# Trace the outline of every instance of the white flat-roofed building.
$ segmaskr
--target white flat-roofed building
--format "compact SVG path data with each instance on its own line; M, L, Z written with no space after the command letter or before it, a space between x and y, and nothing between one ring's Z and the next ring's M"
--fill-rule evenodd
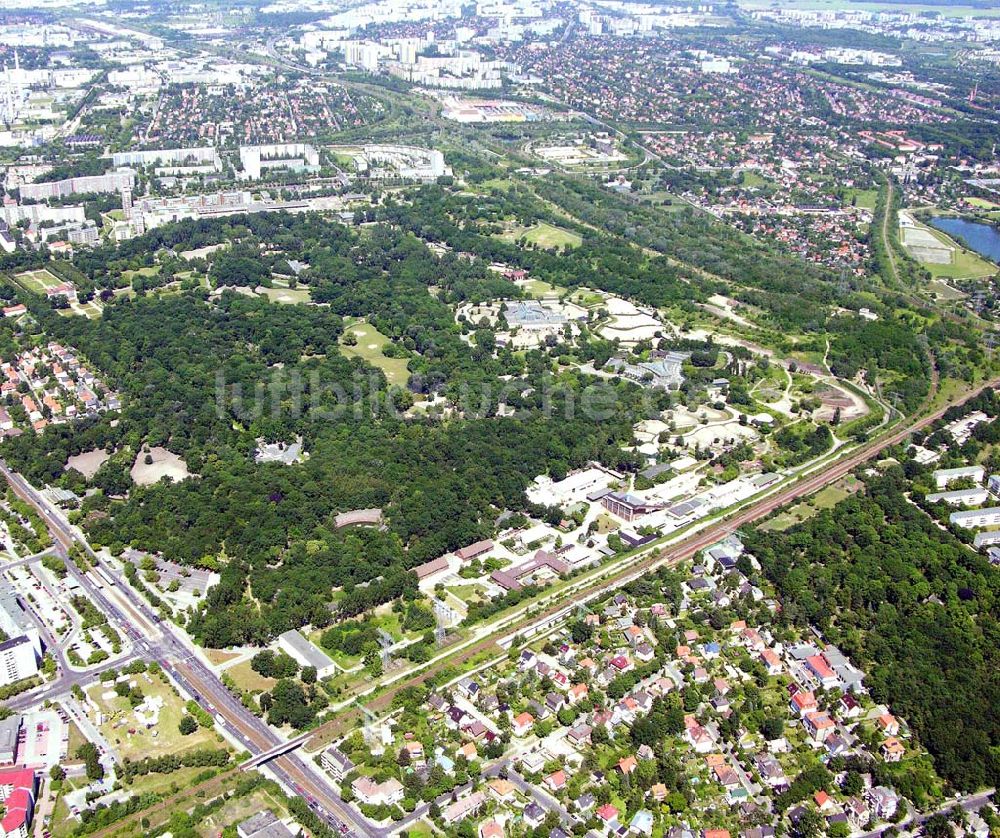
M42 200L64 197L75 194L100 193L118 193L123 188L134 188L135 171L125 169L100 175L78 177L39 183L25 184L20 187L21 199Z
M1000 544L1000 530L977 533L974 538L973 545L977 550L987 546Z
M219 170L223 167L215 147L211 146L154 150L137 150L114 153L112 160L114 167L131 166L138 166L142 167L156 164L183 167L189 166L196 167L206 167Z
M526 491L528 498L533 502L549 505L561 506L585 501L587 495L595 490L605 488L624 478L620 475L594 465L584 469L570 473L562 480L554 481L547 475L538 476L532 485Z
M289 630L278 636L278 646L302 666L312 666L316 668L318 678L324 678L330 676L337 670L333 660L307 639L298 630Z
M965 479L970 479L976 483L980 483L984 480L985 471L982 466L970 466L948 469L940 469L933 472L933 476L939 489L943 489L953 481Z
M31 641L25 634L0 643L0 685L7 685L34 676L38 671L38 661Z
M952 512L949 519L952 524L966 528L976 528L988 526L992 526L1000 524L1000 507L993 507L984 509Z
M260 179L264 170L281 168L299 172L317 168L319 164L319 154L314 146L303 143L286 143L255 146L240 146L239 155L243 178Z
M926 495L926 501L933 503L943 501L954 506L965 506L969 507L980 506L986 502L990 493L984 488L978 487L973 489L947 491Z
M989 417L981 411L974 411L968 415L952 422L945 427L951 434L957 443L960 445L964 444L971 436L973 431L977 425L987 421Z
M0 629L9 638L27 637L34 654L39 660L43 652L41 638L37 627L27 612L17 594L11 587L4 585L0 590Z

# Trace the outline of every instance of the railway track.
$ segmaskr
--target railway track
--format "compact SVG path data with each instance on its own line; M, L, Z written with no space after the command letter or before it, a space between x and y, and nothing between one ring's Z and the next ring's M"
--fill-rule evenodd
M834 463L829 468L807 477L770 497L722 519L716 524L692 536L591 585L573 592L573 602L582 602L628 583L663 565L675 566L743 526L766 517L779 508L811 494L840 479L858 466L940 419L948 409L964 403L986 389L1000 386L1000 377L983 384L958 401L950 403L905 425L865 445ZM444 669L457 667L478 655L492 651L499 655L502 651L492 636L470 645L453 656L437 663L410 678L396 683L370 701L367 706L374 711L386 711L401 690L421 684ZM566 602L553 604L515 624L504 627L503 634L515 635L551 618L566 608ZM310 743L328 741L331 733L337 729L337 718L318 727ZM935 369L929 400L937 392L938 378Z

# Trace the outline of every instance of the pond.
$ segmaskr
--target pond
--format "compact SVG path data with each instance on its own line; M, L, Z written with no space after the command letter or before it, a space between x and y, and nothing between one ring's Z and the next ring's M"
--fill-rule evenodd
M946 233L980 255L1000 264L1000 230L989 224L956 217L939 216L931 219L930 224L934 227Z

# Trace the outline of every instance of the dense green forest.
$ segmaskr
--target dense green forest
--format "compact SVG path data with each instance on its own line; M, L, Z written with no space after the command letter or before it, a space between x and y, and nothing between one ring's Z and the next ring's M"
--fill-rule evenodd
M35 482L101 490L83 503L83 524L96 544L160 551L171 561L222 568L222 581L191 618L190 629L208 646L265 641L278 632L308 623L321 626L415 590L411 567L493 533L498 514L508 508L553 517L553 510L528 509L523 489L541 472L558 477L593 460L624 471L636 471L640 459L629 450L633 424L671 405L670 393L650 395L628 381L589 378L547 351L512 352L495 346L491 332L454 321L454 304L522 295L518 287L490 268L491 261L523 266L536 277L566 288L592 286L654 305L691 305L719 288L718 281L644 247L638 230L612 236L558 217L531 193L468 197L430 186L415 192L408 204L388 200L376 213L382 223L353 228L311 215L271 213L171 224L124 243L82 251L73 268L105 292L141 264L173 265L182 251L223 243L204 268L220 292L198 288L161 295L109 296L101 319L62 318L44 301L22 293L43 333L78 349L124 397L121 417L97 417L9 440L3 446L8 462ZM788 297L831 327L830 359L848 376L862 369L883 375L910 408L925 394L929 370L914 328L901 316L870 322L834 315L834 304L854 303L810 268L722 243L715 259L700 241L716 234L699 219L676 213L675 229L645 230L720 274L741 275L769 299ZM407 363L407 386L390 386L382 371L339 349L347 319L365 318L390 340L384 352ZM512 222L527 225L543 219L575 227L583 244L556 252L509 242L495 235ZM147 446L163 446L183 458L193 477L180 483L133 484L129 470ZM287 274L290 259L308 265L298 278L318 306L280 305L236 292ZM300 436L308 459L296 466L253 463L257 440L287 441ZM341 510L383 507L387 530L336 530L332 517ZM114 453L90 481L64 468L67 457L97 447ZM601 365L617 348L587 333L576 353ZM440 394L459 407L448 417L428 416L414 401ZM577 407L597 382L613 409L588 415ZM16 348L10 322L1 322L0 355ZM781 314L783 303L767 310L788 328L810 326ZM451 250L436 256L424 242L446 242ZM501 400L516 416L498 417Z
M574 227L583 238L582 246L560 252L522 246L497 237L505 221L527 226L537 221L574 226L529 194L495 192L488 196L455 196L438 187L423 188L409 204L388 204L378 216L413 232L426 241L444 241L459 251L526 268L533 276L564 288L590 287L621 294L652 306L690 306L716 292L725 293L764 312L765 322L777 332L814 334L830 337L830 358L841 370L837 374L851 378L863 369L871 378L881 377L884 390L906 410L914 410L929 389L930 363L913 318L874 303L873 287L856 278L846 286L828 271L778 253L702 213L687 210L663 213L580 181L559 179L539 185L541 194L582 220L616 235L608 236L582 224ZM968 373L968 360L982 359L971 329L964 332L933 324L944 356L954 352L964 360L950 368ZM838 310L875 306L883 318L876 322L838 314ZM665 255L649 256L637 244Z
M48 335L80 349L124 396L121 419L92 419L74 428L60 424L7 442L4 453L11 464L37 482L83 481L63 474L66 456L97 446L115 452L90 483L104 491L84 501L83 521L94 543L159 551L173 561L222 567L222 579L191 623L192 632L208 645L265 641L276 633L308 622L325 626L335 614L349 616L413 590L416 579L405 570L493 532L495 518L503 509L526 509L524 489L539 472L559 476L594 459L629 471L639 466L635 454L623 451L634 422L659 408L632 382L604 384L616 407L612 416L592 417L574 409L590 382L584 375L559 370L542 352L488 354L464 341L446 299L481 298L516 288L482 266L454 256L439 260L409 234L383 226L359 232L313 218L255 216L242 222L216 223L215 236L242 236L235 256L224 260L226 284L240 285L242 255L262 239L287 246L286 256L307 259L312 292L325 306L282 306L228 291L211 300L205 291L110 301L101 320L59 317L39 301L32 308ZM382 372L358 359L347 360L337 348L345 317L365 315L393 340L392 349L409 362L410 391L389 387ZM128 471L144 445L163 445L183 458L194 476L184 482L134 486ZM414 393L445 390L460 404L463 390L478 387L466 410L446 422L386 409L410 406ZM286 440L301 435L309 459L293 467L252 462L257 439ZM335 530L332 519L337 511L378 506L385 507L388 530ZM177 232L157 233L152 241L183 248L209 239L202 224L188 224L190 242L181 241ZM508 376L505 401L518 409L517 417L497 418L499 376Z
M956 787L966 791L1000 782L1000 758L995 747L1000 738L1000 625L997 618L1000 599L1000 576L985 558L969 549L907 500L908 480L896 465L877 477L866 477L866 490L784 533L755 531L745 540L782 596L781 621L818 627L868 673L867 683L874 697L907 719L920 741L933 755L938 772Z

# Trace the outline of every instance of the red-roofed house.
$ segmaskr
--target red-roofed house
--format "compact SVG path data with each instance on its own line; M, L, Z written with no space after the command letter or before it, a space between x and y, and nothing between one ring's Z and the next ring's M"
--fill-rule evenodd
M833 688L839 684L839 680L836 674L831 668L822 654L806 657L805 665L825 688Z
M598 808L596 814L605 823L605 828L609 831L617 831L618 827L618 819L619 813L616 807L609 803Z
M34 772L30 769L16 768L0 772L0 801L4 804L5 812L0 823L0 828L5 836L17 836L17 838L28 838L34 810L35 796L37 787Z
M551 792L557 792L566 787L567 779L566 775L563 770L559 770L549 775L544 782Z
M896 736L899 732L899 724L895 717L891 714L885 713L878 718L878 725L886 736Z
M816 742L821 743L825 741L829 735L831 735L835 728L835 724L828 714L821 712L812 712L805 716L804 721L805 728Z
M503 838L504 832L502 825L493 818L479 826L479 832L480 838Z
M630 671L635 667L626 655L620 655L615 657L610 661L610 665L621 673L625 673Z
M455 551L455 555L462 561L470 561L492 550L494 546L493 542L489 540L483 540L459 549Z
M791 710L803 717L816 710L818 706L814 695L811 691L799 690L792 695L790 702Z
M767 670L768 674L774 676L780 674L782 670L782 665L779 656L771 649L764 649L760 654L760 658Z
M512 725L512 731L515 736L521 737L526 735L531 729L535 720L531 713L525 711L516 716L513 720Z

